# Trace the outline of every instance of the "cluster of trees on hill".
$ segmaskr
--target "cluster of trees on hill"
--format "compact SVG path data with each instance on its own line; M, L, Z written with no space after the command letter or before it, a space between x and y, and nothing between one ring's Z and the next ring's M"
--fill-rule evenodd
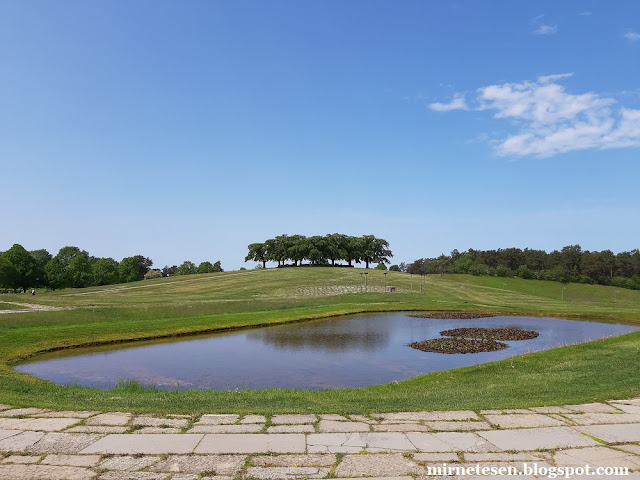
M213 263L203 262L197 267L191 261L185 261L181 266L165 267L161 270L151 270L153 263L150 258L139 255L124 258L119 262L111 258L100 258L89 255L87 251L71 246L61 248L56 256L52 256L46 249L28 251L19 244L15 244L4 253L0 252L0 288L13 290L48 287L53 290L70 287L79 288L129 282L172 275L183 275L195 273L223 272L220 261Z
M636 249L616 254L609 250L597 251L583 251L580 245L572 245L548 253L543 250L511 248L485 251L469 249L465 252L452 251L450 255L442 255L436 258L421 258L407 266L407 272L417 274L452 273L464 273L476 275L489 275L505 277L516 276L527 279L543 279L557 281L609 285L640 290L640 251Z
M358 263L364 262L368 269L370 263L389 263L389 257L393 256L387 241L371 235L355 237L337 233L323 236L281 235L261 243L253 243L248 246L248 254L244 260L262 262L262 267L266 269L266 261L278 262L278 267L286 266L288 260L292 261L294 266L303 265L303 260L308 260L310 265L328 265L330 260L331 265L336 265L336 261L346 261L349 266L353 266L353 262Z

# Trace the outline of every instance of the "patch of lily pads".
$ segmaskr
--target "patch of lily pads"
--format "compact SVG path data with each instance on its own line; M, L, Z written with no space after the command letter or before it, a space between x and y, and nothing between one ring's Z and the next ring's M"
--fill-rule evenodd
M539 332L523 330L515 328L459 328L439 332L444 338L433 339L410 343L410 347L426 352L442 353L449 354L458 354L475 353L497 351L508 347L508 345L497 340L510 341L529 340L539 336Z

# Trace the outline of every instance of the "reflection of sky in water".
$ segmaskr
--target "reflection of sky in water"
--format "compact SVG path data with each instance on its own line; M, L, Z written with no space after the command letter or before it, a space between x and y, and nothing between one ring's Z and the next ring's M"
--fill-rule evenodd
M58 383L110 388L120 380L133 379L167 389L291 388L311 389L357 387L386 383L426 373L493 361L516 355L638 330L635 326L529 317L499 317L464 320L425 319L410 317L402 312L351 316L196 337L93 348L42 356L36 361L21 365L15 369ZM510 347L501 351L472 354L443 354L423 352L407 347L408 343L438 337L441 330L464 327L513 328L538 331L540 335L533 340L504 342Z

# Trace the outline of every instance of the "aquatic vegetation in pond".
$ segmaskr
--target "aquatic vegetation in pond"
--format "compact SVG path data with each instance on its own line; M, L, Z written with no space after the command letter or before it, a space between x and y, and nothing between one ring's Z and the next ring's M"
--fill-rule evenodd
M476 339L491 340L514 341L534 339L539 336L538 332L530 330L525 330L514 328L456 328L458 329L453 329L441 331L440 335L447 337L452 337Z
M460 354L486 352L490 352L500 350L506 348L508 344L491 340L480 340L453 337L449 338L443 338L433 339L417 342L410 343L409 346L416 349L426 352L442 353L449 354Z

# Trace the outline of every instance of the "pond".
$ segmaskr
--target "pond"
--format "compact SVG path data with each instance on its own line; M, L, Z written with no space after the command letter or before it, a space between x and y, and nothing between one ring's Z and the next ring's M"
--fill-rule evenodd
M133 379L167 390L210 389L219 390L276 388L313 389L359 387L388 383L431 372L490 362L525 353L632 332L639 328L626 325L532 317L496 317L460 320L410 317L406 312L355 315L207 335L157 341L149 341L61 351L40 356L33 361L16 366L17 370L60 384L88 386L107 389L124 380ZM523 341L506 341L509 347L499 351L468 354L427 353L408 347L409 343L438 337L441 330L463 327L516 328L539 331L539 337Z

